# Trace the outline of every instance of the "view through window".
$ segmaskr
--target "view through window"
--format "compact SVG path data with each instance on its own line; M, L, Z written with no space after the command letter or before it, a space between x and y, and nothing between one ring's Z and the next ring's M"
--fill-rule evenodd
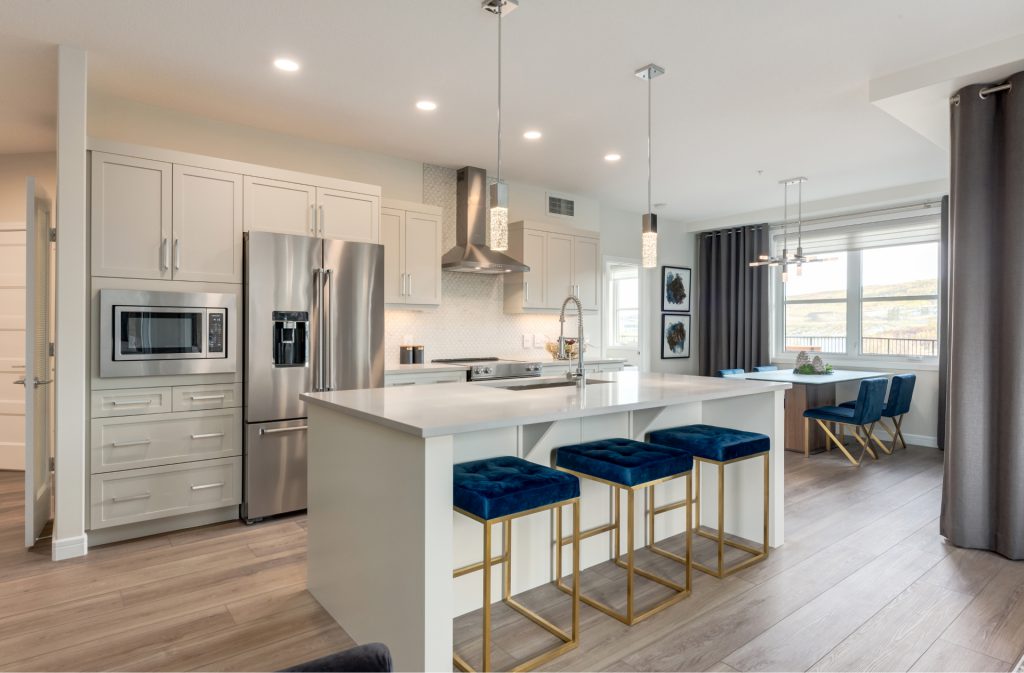
M637 265L628 264L611 264L608 268L609 272L610 320L611 347L636 347L639 343L639 277Z
M798 275L792 266L782 293L783 350L793 352L804 350L831 354L934 358L938 356L938 243L921 243L824 254L826 261L805 264Z

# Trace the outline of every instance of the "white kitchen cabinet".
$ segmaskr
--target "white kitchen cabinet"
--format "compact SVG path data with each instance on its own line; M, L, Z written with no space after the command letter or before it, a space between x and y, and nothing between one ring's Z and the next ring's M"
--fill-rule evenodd
M429 370L424 370L416 372L385 373L385 387L446 383L467 382L467 376L466 371L449 371L433 372Z
M388 200L381 210L380 239L385 248L385 302L391 304L416 305L439 305L441 301L441 257L442 235L440 208Z
M516 222L510 225L509 255L530 267L528 272L507 274L505 278L505 311L509 313L532 312L552 312L560 309L564 300L571 294L578 295L585 311L597 311L600 307L600 239L590 231L563 228L540 223Z
M173 240L171 244L173 264L173 279L178 280L238 283L242 281L243 176L236 174L175 164L173 170Z
M247 176L244 179L244 230L249 231L266 231L299 235L316 236L316 186L259 177Z
M168 279L172 278L171 261L172 211L172 163L97 152L93 152L91 160L91 182L92 274L98 276L152 279Z
M163 413L172 411L172 389L168 387L155 388L102 390L91 391L91 414L93 418L128 416Z
M378 196L347 191L317 187L318 223L320 236L324 238L361 242L378 243L380 238L379 225L380 200Z

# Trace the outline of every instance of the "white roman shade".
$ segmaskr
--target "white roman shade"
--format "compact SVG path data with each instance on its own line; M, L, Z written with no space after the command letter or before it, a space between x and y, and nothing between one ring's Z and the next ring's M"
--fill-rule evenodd
M936 242L940 240L940 201L862 213L854 213L804 221L802 243L804 255L810 255L921 243ZM772 242L773 254L781 255L784 245L784 235L780 224L773 229ZM797 240L795 224L790 223L788 248L791 253L796 252Z

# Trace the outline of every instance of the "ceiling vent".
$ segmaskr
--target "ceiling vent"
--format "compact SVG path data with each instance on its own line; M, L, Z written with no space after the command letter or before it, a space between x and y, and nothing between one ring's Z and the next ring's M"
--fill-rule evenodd
M571 218L575 216L575 201L571 199L559 196L547 194L547 211L549 215L552 215Z

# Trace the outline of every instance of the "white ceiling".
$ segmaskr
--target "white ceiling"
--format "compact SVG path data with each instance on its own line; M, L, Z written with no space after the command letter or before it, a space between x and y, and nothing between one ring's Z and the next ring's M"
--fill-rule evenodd
M654 202L667 202L663 217L697 220L773 206L781 200L777 179L807 174L806 199L813 200L945 177L946 153L869 102L867 87L871 79L1024 32L1024 3L1019 0L777 0L771 3L748 0L521 0L521 9L505 18L504 177L600 198L605 203L636 212L646 207L646 86L632 71L653 60L668 71L654 82ZM8 37L81 46L90 52L90 86L110 94L206 116L437 164L494 166L496 18L479 9L479 0L90 0L4 0L0 5L0 83L9 83L19 44L27 52L39 48ZM19 130L17 118L40 118L39 110L19 109L13 122L0 111L0 152L19 151L42 138ZM296 75L278 73L269 64L278 55L291 55L304 65ZM439 110L425 115L412 106L422 96L437 100ZM534 144L521 139L523 129L540 128L545 137ZM624 155L616 166L601 160L611 150ZM53 102L38 92L24 100Z

